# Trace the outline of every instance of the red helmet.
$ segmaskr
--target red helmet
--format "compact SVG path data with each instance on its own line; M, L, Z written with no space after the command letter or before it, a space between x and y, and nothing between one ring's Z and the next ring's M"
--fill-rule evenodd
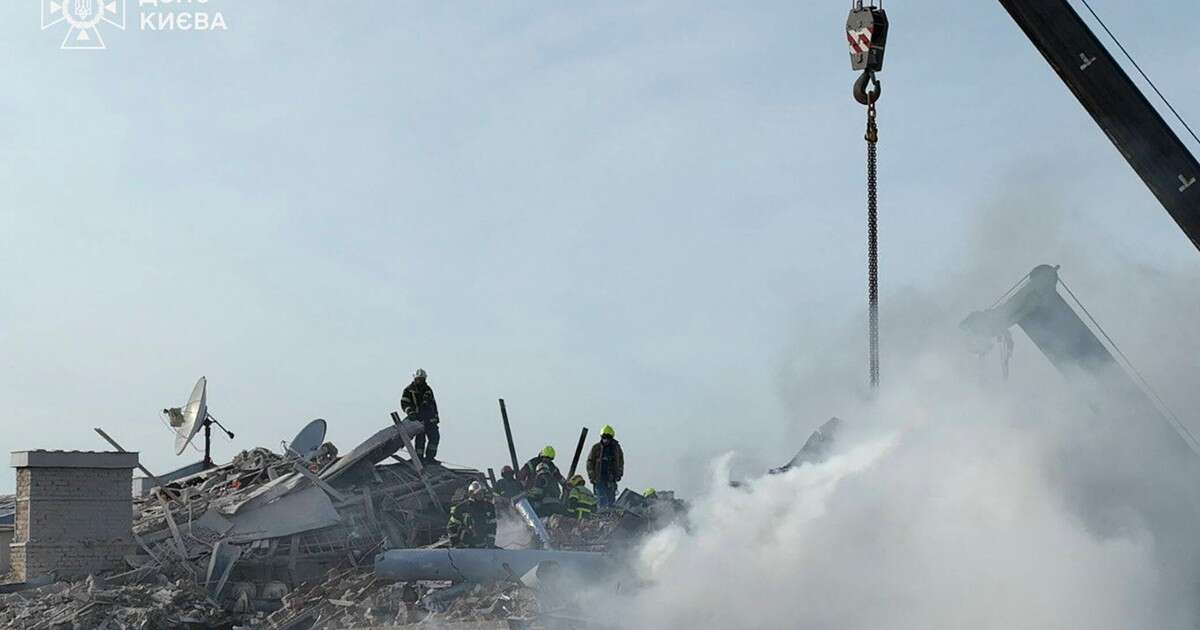
M514 473L514 469L508 465L504 465L501 470L501 474L502 478L512 476Z

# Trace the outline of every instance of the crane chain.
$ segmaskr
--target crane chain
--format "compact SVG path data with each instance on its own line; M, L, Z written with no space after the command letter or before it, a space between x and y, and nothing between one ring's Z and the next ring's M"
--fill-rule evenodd
M879 347L878 262L877 182L877 152L878 130L876 123L876 110L874 100L867 104L867 125L865 139L867 143L868 224L868 280L870 385L877 389L880 380Z

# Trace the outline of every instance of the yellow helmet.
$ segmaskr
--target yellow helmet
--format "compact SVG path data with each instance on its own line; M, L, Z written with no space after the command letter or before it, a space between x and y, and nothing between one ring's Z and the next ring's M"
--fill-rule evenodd
M552 446L548 445L541 450L540 455L547 458L554 459L556 455L555 449Z
M568 482L569 486L581 486L585 484L585 480L583 476L579 474L575 474L577 475L572 476Z
M605 425L601 432L601 436L615 437L615 432L614 428L610 425Z
M656 495L656 491L655 489L651 487L646 489L643 494L644 497L648 498L652 497Z

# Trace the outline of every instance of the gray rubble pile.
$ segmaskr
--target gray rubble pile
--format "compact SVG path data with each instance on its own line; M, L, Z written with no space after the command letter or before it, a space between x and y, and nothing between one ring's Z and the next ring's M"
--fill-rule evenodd
M29 591L0 595L0 626L25 630L57 630L79 628L106 630L173 628L211 628L230 627L237 622L247 623L247 616L227 612L213 606L207 601L203 588L188 580L169 581L160 573L153 583L111 586L93 577L71 584L56 582Z
M652 523L640 515L625 510L605 510L583 519L562 515L554 515L545 520L545 527L548 532L552 546L556 549L586 551L601 551L616 550L633 543L651 528Z
M309 457L257 448L239 453L231 462L165 483L134 500L133 534L137 549L108 578L113 587L88 600L96 582L52 585L5 596L6 627L48 627L51 620L65 627L96 627L110 617L113 628L164 627L192 624L205 627L232 621L249 622L255 614L277 610L290 585L323 578L331 569L367 565L379 550L430 544L444 537L449 502L472 481L484 479L481 472L439 465L423 466L395 456L416 423L399 423L381 430L341 458L329 443Z
M301 586L284 598L283 608L268 616L263 627L273 630L323 629L410 626L437 627L449 624L494 622L507 629L507 619L532 619L537 609L533 591L518 583L459 584L443 581L394 582L380 579L368 571L353 569L329 574L326 579Z
M449 507L462 498L470 482L486 480L479 471L440 464L425 465L395 455L402 447L409 451L420 424L397 420L342 456L329 442L304 454L285 447L283 455L261 447L241 452L228 463L171 480L134 499L133 537L137 549L110 573L76 581L0 585L0 626L24 629L270 628L280 630L420 625L424 627L543 627L548 614L564 614L569 608L561 602L547 603L551 587L544 577L569 566L568 560L608 563L608 553L631 547L642 535L665 524L649 506L626 499L626 509L603 510L589 518L552 517L543 523L525 500L496 499L497 510L513 544L506 550L463 550L467 553L518 554L499 564L507 569L482 576L454 570L446 574L405 577L378 572L378 560L391 553L446 554L446 529ZM528 583L533 574L542 575L541 585Z
M427 545L444 536L447 504L471 481L484 478L479 471L438 466L420 467L393 455L401 445L400 426L387 427L343 457L322 462L277 454L262 448L242 452L228 464L165 484L135 502L134 534L143 555L129 560L132 567L149 566L175 574L182 573L205 585L213 601L225 601L225 586L242 582L295 584L322 576L333 567L358 563L381 549Z

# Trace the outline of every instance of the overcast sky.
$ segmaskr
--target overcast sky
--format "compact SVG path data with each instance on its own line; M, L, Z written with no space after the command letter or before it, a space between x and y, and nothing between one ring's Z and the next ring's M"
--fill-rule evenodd
M507 460L495 399L507 398L522 460L548 442L567 458L581 426L614 425L626 449L629 485L690 488L695 464L727 448L779 465L836 409L804 408L792 364L865 364L865 258L863 110L851 100L852 74L842 36L847 2L336 3L211 0L190 9L223 13L228 31L140 32L137 2L128 0L126 31L101 25L107 51L60 51L65 24L40 31L37 0L0 4L0 448L105 449L91 427L101 426L158 472L198 458L174 456L158 410L183 403L198 376L208 376L210 410L238 435L215 441L219 460L254 445L275 448L314 416L328 419L331 438L345 451L384 425L413 369L427 368L443 412L443 460L486 469ZM1037 262L1075 262L1091 312L1144 359L1166 345L1178 358L1148 375L1192 384L1200 374L1193 333L1143 325L1140 311L1165 310L1171 322L1195 325L1195 304L1188 281L1143 287L1134 309L1122 285L1101 282L1111 270L1135 267L1152 276L1195 278L1200 256L996 1L887 2L892 25L880 112L883 318L900 295L938 292L982 252L1009 251L1001 269L961 299L983 308ZM1093 1L1184 114L1200 120L1198 3ZM1015 198L1014 216L1054 220L1000 222ZM889 360L886 334L884 379L905 370ZM1167 399L1188 387L1164 380ZM12 491L13 474L3 474L0 491ZM851 343L827 343L850 329Z

